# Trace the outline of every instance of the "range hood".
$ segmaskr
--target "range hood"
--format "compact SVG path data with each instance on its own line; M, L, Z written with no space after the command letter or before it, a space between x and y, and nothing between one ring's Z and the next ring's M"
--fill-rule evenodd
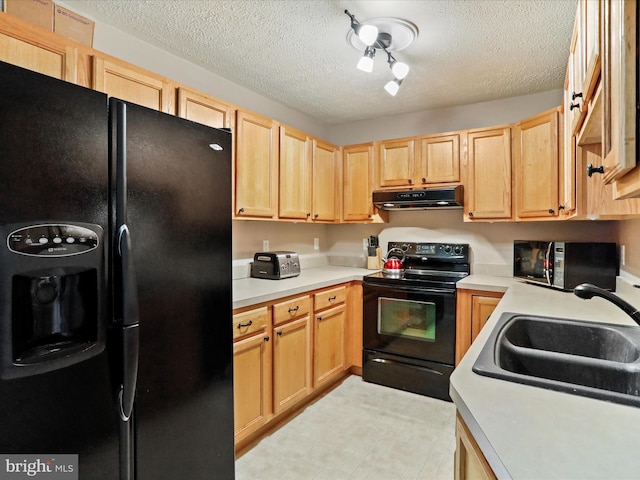
M462 208L463 204L463 185L452 187L415 189L395 190L381 190L373 192L373 202L376 207L383 210L400 210L402 209L415 210L457 208Z

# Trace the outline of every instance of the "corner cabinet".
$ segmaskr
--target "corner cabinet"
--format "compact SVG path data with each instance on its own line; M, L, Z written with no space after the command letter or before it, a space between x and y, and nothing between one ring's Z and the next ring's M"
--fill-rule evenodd
M516 124L514 130L514 155L516 174L515 182L516 190L516 220L532 220L536 219L547 220L558 218L559 213L559 108L555 108L523 121Z
M236 115L234 195L234 218L241 218L246 217L251 218L274 219L278 216L278 125L271 119L253 114L247 111L239 110Z
M496 292L475 290L460 289L457 291L456 320L456 336L455 363L457 366L495 309L500 300L504 294L500 292Z
M511 143L511 129L507 126L494 128L469 130L467 134L467 143L468 153L466 159L467 164L465 169L467 173L465 184L464 221L507 221L512 219L512 166Z

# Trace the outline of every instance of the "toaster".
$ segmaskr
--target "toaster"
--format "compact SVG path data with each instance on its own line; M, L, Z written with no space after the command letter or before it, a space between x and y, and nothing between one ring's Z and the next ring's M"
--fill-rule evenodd
M297 253L289 251L275 251L271 252L263 252L255 253L254 260L251 264L251 277L267 279L283 279L298 276L300 273L300 266L299 257Z

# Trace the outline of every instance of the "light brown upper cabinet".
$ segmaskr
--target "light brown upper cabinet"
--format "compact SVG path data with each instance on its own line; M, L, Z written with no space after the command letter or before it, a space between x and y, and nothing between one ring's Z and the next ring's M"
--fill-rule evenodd
M351 145L343 148L342 165L343 184L342 191L343 196L341 217L343 221L365 221L373 219L372 191L373 192L373 143Z
M0 18L0 45L0 60L27 69L59 79L78 84L78 48L69 44L68 40L24 21L1 13Z
M235 125L235 107L209 96L194 90L182 86L177 89L177 116L215 128L233 128Z
M278 211L277 205L278 199L278 125L273 120L245 111L239 110L236 115L235 156L235 195L234 216L240 217L276 219Z
M279 218L288 219L307 220L311 215L311 167L312 141L308 135L295 129L280 125L279 176Z
M312 186L312 214L311 219L315 221L335 222L338 218L339 194L340 163L339 158L340 149L334 145L314 139L312 151L312 173L313 177Z
M511 130L509 126L472 130L468 130L467 139L468 150L466 170L467 176L465 184L464 221L506 221L512 219L512 165L511 142Z
M550 220L558 217L559 205L559 106L516 124L514 130L514 157L516 189L516 220L526 219L530 220L537 219Z
M584 102L588 102L593 95L600 75L601 59L600 51L601 37L601 24L600 20L601 0L580 0L579 5L579 20L581 24L581 49L583 58L582 67L583 65L582 82L580 91L583 95Z
M418 158L416 162L417 170L416 169L414 184L425 185L444 183L455 183L460 182L460 140L461 134L458 132L448 134L443 134L420 137L417 141L416 146Z
M120 60L93 56L93 89L103 92L111 96L156 110L171 114L175 113L174 99L171 82L167 79Z
M415 158L415 138L404 139L390 140L382 142L376 142L377 152L377 169L378 187L382 188L387 187L395 187L410 186L414 184Z
M636 0L603 0L603 23L604 35L602 79L603 83L604 106L603 135L604 179L605 183L616 182L614 193L616 198L627 198L640 195L640 170L636 165L636 115L637 93L636 62L638 37L636 16L637 4Z

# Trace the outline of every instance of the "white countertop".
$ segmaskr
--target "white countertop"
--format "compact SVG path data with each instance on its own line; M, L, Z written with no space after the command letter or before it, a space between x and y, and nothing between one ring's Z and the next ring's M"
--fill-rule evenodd
M238 279L232 282L233 302L233 308L235 309L273 300L291 295L307 292L311 290L327 287L341 283L357 280L362 280L363 276L375 272L364 268L333 266L326 265L302 270L299 276L280 280L249 278Z
M635 324L623 311L603 299L582 300L572 294L512 281L506 293L487 323L451 377L451 395L456 405L498 478L531 479L623 479L640 478L640 456L638 450L640 419L640 408L632 407L482 376L472 372L472 367L502 312L526 313L622 324ZM482 282L487 280L487 286L496 288L503 281L477 277L471 275L459 288L485 289ZM637 306L638 298L632 287L618 289L617 294Z

